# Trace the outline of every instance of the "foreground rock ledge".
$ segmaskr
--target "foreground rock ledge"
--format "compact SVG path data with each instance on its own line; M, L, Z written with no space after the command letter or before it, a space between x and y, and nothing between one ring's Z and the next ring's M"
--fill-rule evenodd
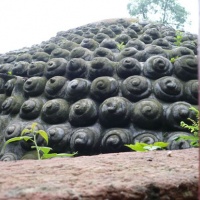
M58 158L40 161L36 160L27 160L7 162L0 162L0 169L1 174L0 179L0 200L14 199L27 200L76 200L124 200L128 199L133 200L193 200L197 199L198 181L198 149L188 149L184 150L176 150L172 152L171 157L167 155L168 151L162 151L141 153L133 152L109 154L104 154L93 156L87 156L72 158Z

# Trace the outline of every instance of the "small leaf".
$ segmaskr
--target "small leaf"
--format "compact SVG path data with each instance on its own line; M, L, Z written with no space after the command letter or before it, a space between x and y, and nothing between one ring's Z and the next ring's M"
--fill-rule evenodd
M59 156L65 156L70 157L74 156L78 154L78 152L77 152L70 154L64 153L56 154Z
M15 137L10 139L6 141L3 148L5 148L7 144L12 143L10 142L14 142L22 140L28 141L28 140L32 139L32 137L26 136L23 136L19 137Z
M26 141L31 140L32 140L32 137L28 136L22 136L20 137Z
M39 147L38 145L38 150L42 151L44 154L48 154L52 149L53 148L47 147Z
M160 146L158 147L164 148L168 146L169 144L170 143L160 142L156 142L152 145L155 146Z
M199 145L198 141L194 141L189 144L194 147L199 147Z
M43 154L41 158L42 159L47 159L56 157L57 154L56 153L53 153L49 154Z
M41 130L39 130L38 129L37 134L39 134L44 138L48 145L48 135L45 131Z
M146 150L142 147L144 147L143 143L137 143L134 145L132 144L128 145L124 145L135 151L145 152Z
M33 122L31 126L32 132L34 132L37 125L37 123L35 121L34 124Z
M182 139L183 140L189 140L194 141L198 141L199 138L194 136L190 136L182 135L180 137L179 135L179 140L176 141L178 141Z
M78 153L76 152L77 153L69 154L63 153L59 154L55 153L47 154L43 154L42 159L46 159L58 157L72 157Z
M29 129L23 129L23 132L22 130L21 135L23 135L31 132L31 130Z

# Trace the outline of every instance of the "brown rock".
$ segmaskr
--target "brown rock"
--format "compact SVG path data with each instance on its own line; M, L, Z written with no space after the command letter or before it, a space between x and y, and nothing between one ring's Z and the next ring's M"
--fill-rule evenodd
M77 200L165 200L196 200L198 187L198 148L192 148L184 150L175 150L171 152L171 156L168 155L168 151L144 152L146 153L132 152L109 154L102 154L94 156L85 156L73 158L56 158L48 160L26 160L6 162L0 162L0 200Z

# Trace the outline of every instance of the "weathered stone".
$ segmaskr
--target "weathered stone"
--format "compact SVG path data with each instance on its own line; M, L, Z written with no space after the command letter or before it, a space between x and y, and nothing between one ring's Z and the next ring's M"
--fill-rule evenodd
M168 26L157 23L141 22L131 19L112 19L90 24L66 31L59 32L56 36L38 45L10 52L4 55L0 55L0 127L2 131L0 138L0 149L8 138L9 139L19 135L24 128L29 127L34 122L38 123L38 128L47 132L49 137L49 145L54 153L63 152L70 153L77 150L80 155L88 155L113 152L128 151L124 144L129 143L141 142L152 143L158 141L166 141L170 143L167 149L182 149L191 147L190 141L180 142L174 141L174 137L181 134L189 135L189 130L180 128L180 121L185 121L188 117L197 120L189 108L198 104L197 55L197 35L182 32L183 37L180 46L176 46L176 30ZM34 158L38 156L30 149L32 143L23 141L10 144L1 153L1 160L12 160ZM41 145L46 145L40 137L39 141Z

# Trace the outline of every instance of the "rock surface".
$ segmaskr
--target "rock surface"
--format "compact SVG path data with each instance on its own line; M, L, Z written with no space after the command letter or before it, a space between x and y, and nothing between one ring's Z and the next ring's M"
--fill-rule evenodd
M1 147L8 140L21 135L22 130L29 129L31 134L31 125L36 122L36 129L46 131L49 138L49 145L54 153L77 152L81 155L88 155L104 153L113 153L129 151L124 145L138 142L153 143L159 141L168 142L168 150L185 149L191 146L189 141L173 141L177 136L190 134L188 130L181 127L180 122L192 123L187 118L196 120L196 116L191 106L198 107L198 82L197 35L185 32L178 32L173 28L163 24L147 22L142 22L127 18L123 19L111 19L93 23L65 31L58 32L56 36L29 49L10 52L0 56L0 129L0 160L20 160L28 156L31 144L22 142L7 145L5 151ZM46 147L46 141L38 138L38 145ZM176 42L178 34L181 38L181 43Z
M191 148L183 150L175 150L171 152L171 156L168 155L169 151L161 151L141 153L137 152L132 152L109 154L102 154L94 156L85 156L73 158L56 158L48 160L39 161L35 160L24 160L8 162L1 162L0 167L1 174L0 179L0 200L72 200L136 200L196 200L198 187L198 149Z

